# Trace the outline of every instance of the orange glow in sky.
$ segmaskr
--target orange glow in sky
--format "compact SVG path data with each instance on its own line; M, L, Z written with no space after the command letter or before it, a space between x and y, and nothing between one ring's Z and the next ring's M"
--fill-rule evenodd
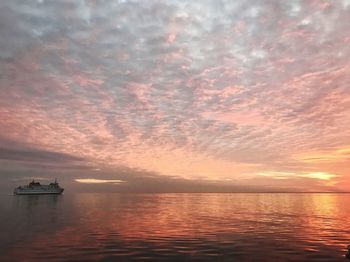
M249 2L235 5L223 0L222 7L206 5L199 2L189 3L145 2L136 7L126 3L95 5L85 2L72 10L64 5L57 5L58 13L52 14L47 10L49 4L38 7L28 5L14 6L10 0L7 4L12 19L4 22L8 27L0 36L0 170L7 182L28 177L28 169L35 176L43 176L47 169L53 170L73 184L114 184L116 188L152 178L158 188L172 183L172 178L191 183L214 183L226 186L253 187L257 190L348 191L350 183L350 90L349 5L344 1L332 2L326 5L313 1L288 1L273 5L268 2ZM23 25L19 22L23 18L27 22ZM46 23L38 25L40 19ZM118 172L124 168L129 172Z

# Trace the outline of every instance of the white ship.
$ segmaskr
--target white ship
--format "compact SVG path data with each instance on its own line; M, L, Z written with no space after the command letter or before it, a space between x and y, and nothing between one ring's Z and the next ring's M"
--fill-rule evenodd
M33 181L29 183L30 184L24 186L20 186L14 189L14 194L17 195L32 195L51 194L61 194L65 190L64 189L60 187L56 179L55 178L55 182L51 183L48 185L42 185L38 182L35 182L33 178Z

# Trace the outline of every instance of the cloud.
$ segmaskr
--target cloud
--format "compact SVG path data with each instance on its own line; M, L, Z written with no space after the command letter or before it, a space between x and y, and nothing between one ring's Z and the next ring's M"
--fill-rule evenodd
M90 168L87 160L81 157L72 155L66 153L51 151L47 149L41 149L27 143L14 141L5 137L0 136L0 161L2 168L3 172L10 170L17 169L17 171L24 169L37 169L64 170L85 170Z
M78 157L69 155L62 153L46 151L47 150L29 149L16 149L4 148L0 148L0 158L1 160L28 161L32 161L37 162L41 161L48 162L58 162L63 163L75 161L81 161L82 159Z
M110 183L115 184L119 184L125 182L125 181L120 180L104 179L85 178L81 179L75 179L76 182L80 183L97 184Z
M329 155L336 148L346 147L350 142L350 137L347 131L350 124L349 65L348 6L339 1L324 5L317 2L281 1L205 1L198 2L120 1L103 4L85 1L75 3L2 1L0 10L0 46L0 69L2 73L0 85L0 130L7 138L40 149L29 153L25 147L4 147L3 157L49 162L55 160L84 162L93 167L107 166L111 168L122 166L154 172L163 176L174 176L190 179L204 178L208 180L240 178L244 184L244 174L256 174L272 170L302 174L310 172L324 172L348 179L348 169L342 163L324 164L305 162L303 158L307 152L322 152ZM286 181L292 188L295 182L289 177ZM68 159L68 155L85 160Z

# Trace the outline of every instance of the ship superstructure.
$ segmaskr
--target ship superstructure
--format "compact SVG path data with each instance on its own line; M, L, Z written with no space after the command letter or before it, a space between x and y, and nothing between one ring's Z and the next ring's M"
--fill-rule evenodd
M48 185L43 185L33 179L29 184L24 186L20 186L14 189L14 194L17 195L31 195L50 194L61 194L65 190L61 187L60 187L56 179L55 178L55 182L51 183Z

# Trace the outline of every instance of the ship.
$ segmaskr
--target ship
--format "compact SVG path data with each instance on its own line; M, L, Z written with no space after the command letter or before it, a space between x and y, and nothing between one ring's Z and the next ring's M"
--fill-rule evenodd
M64 190L64 188L60 187L57 181L57 179L52 183L48 185L43 185L33 179L29 184L24 186L20 186L14 189L14 195L41 195L46 194L55 195L62 194Z

